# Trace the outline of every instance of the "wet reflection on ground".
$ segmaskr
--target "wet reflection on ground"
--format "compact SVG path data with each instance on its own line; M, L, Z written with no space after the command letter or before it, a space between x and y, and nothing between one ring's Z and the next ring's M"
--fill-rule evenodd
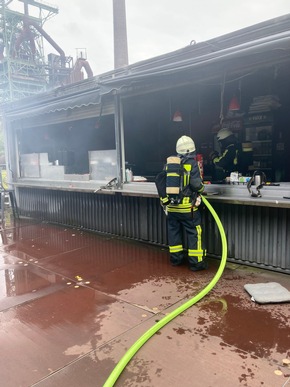
M289 317L276 310L268 310L268 307L256 306L241 307L241 297L229 295L225 295L223 301L227 306L226 310L221 309L221 305L215 301L201 306L198 324L205 327L204 332L207 335L220 337L223 341L223 345L230 345L249 353L258 357L268 357L275 351L285 355L290 348L287 338L290 332Z
M1 231L0 262L0 346L5 349L5 364L0 365L0 376L6 387L38 385L42 387L60 385L64 387L73 385L102 386L116 363L134 341L158 320L196 294L208 284L215 274L219 264L219 260L210 260L210 267L208 271L193 273L185 266L170 267L167 249L130 241L107 235L99 235L82 230L28 220L17 220ZM161 386L176 385L191 386L194 374L195 385L210 386L218 385L229 386L240 385L251 386L282 386L290 376L290 368L282 362L290 357L290 304L263 305L255 304L244 290L245 283L277 282L289 289L289 276L242 266L229 264L217 285L205 298L178 317L159 332L144 346L122 375L119 385ZM15 363L19 365L17 373L13 372ZM202 372L206 364L207 375Z

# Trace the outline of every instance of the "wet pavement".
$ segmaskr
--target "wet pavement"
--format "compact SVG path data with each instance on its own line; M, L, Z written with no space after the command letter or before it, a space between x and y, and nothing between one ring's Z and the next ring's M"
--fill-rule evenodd
M170 267L167 251L158 246L152 246L107 235L99 235L81 230L26 220L7 221L1 233L0 263L0 338L2 357L0 364L0 385L6 387L103 386L114 367L134 342L159 320L198 293L209 283L218 269L219 261L212 259L208 271L192 273L186 266ZM290 367L287 363L290 358L290 303L260 305L254 302L244 288L247 283L277 282L290 290L290 275L228 263L220 280L210 293L155 334L135 355L116 382L115 386L139 386L232 387L237 386L290 387Z

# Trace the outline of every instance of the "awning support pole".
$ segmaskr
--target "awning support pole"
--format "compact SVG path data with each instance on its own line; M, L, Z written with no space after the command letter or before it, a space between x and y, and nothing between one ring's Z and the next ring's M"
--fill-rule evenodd
M117 188L122 188L123 183L124 179L125 170L124 169L125 162L124 161L124 144L123 121L123 114L120 98L118 94L114 94L115 118L115 139L117 155Z

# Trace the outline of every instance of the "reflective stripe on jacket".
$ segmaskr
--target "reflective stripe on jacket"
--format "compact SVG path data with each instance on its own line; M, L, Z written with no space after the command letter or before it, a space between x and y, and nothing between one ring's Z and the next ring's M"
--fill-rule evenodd
M221 156L217 156L212 160L215 166L222 168L225 172L232 172L236 170L238 165L238 161L239 151L236 146L235 144L229 144L225 149Z

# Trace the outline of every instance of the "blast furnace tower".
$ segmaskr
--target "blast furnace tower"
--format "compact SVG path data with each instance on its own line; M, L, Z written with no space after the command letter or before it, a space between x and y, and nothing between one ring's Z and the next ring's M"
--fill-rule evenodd
M46 32L43 28L43 24L50 18L54 16L58 13L58 8L47 4L41 1L27 0L0 0L0 103L3 103L15 100L45 91L48 87L54 87L65 82L69 75L72 69L72 57L66 57L64 52ZM45 59L43 43L44 39L56 50L57 54L52 54L48 56L48 63Z

